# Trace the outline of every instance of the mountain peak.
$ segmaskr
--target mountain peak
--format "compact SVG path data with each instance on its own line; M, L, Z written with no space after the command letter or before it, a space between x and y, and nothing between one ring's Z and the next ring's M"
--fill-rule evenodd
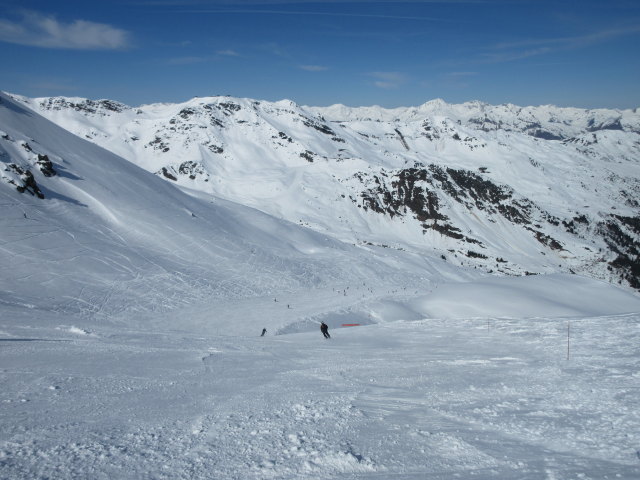
M447 102L446 102L441 98L435 98L437 99L432 99L424 103L423 103L421 107L432 109L444 108L444 107L448 106Z

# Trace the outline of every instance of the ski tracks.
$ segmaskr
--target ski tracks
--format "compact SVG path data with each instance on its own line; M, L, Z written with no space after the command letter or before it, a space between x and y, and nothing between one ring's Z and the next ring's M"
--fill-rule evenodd
M207 378L225 392L224 397L212 398L211 412L194 423L193 430L201 440L195 455L214 455L208 458L212 478L244 479L293 478L310 475L329 477L337 475L376 471L377 467L374 461L359 451L354 442L355 425L363 420L362 413L353 406L353 394L335 387L327 389L326 371L308 362L300 354L299 348L283 340L274 349L255 347L233 351L217 347L203 358ZM318 390L318 384L323 384L326 388ZM287 351L277 351L283 346ZM272 387L278 383L278 390Z

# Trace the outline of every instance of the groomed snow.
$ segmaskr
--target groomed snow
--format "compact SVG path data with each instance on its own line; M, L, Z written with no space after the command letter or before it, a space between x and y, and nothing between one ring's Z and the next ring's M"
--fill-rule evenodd
M281 318L293 309L270 298L237 301L237 311L261 310L262 316L251 321L252 335L236 335L231 320L216 316L216 305L210 305L210 323L179 323L180 313L122 324L93 324L64 316L4 308L0 327L1 401L0 478L240 479L517 478L522 479L637 478L640 462L639 366L640 313L560 318L545 304L546 315L530 320L527 305L519 316L514 305L509 312L514 318L427 318L407 321L392 315L410 300L408 294L382 295L369 306L355 300L366 286L345 296L339 292L299 292L295 299L295 310L326 313L327 298L335 294L335 312L359 311L386 312L387 317L367 326L343 328L331 326L332 340L324 340L316 327L310 332L275 335ZM539 278L535 298L557 296L557 288L574 289L571 276L551 281L546 289ZM620 292L609 286L589 301L605 305ZM434 302L455 304L457 292L435 289ZM518 298L526 297L529 285L516 282L509 290ZM582 311L585 307L569 301L555 312ZM596 291L600 286L581 279L578 286ZM482 304L499 300L487 292ZM567 359L567 329L570 323L570 351ZM265 337L258 336L264 326L269 330ZM265 306L274 303L279 311Z

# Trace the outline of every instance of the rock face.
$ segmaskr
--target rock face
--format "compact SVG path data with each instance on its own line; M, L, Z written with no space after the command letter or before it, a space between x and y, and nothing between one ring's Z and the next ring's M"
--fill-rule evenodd
M474 245L476 249L487 249L481 239L471 230L467 235L446 212L441 206L456 202L463 210L476 215L480 214L496 225L498 217L531 233L532 237L545 247L552 250L564 250L563 245L551 236L540 231L541 223L551 230L559 225L559 221L550 214L528 200L519 196L508 186L496 184L471 171L458 169L446 168L432 164L427 166L417 166L372 176L355 174L364 187L360 195L362 208L366 211L370 210L391 217L411 217L419 222L424 232L431 230L455 241L460 245ZM491 256L462 248L460 252L468 257L479 259L499 259L498 252Z
M28 193L40 199L44 199L45 195L41 190L32 171L38 171L45 177L52 177L57 175L53 163L47 154L37 153L27 140L16 140L6 133L0 131L0 179L5 182L15 186L17 191L21 193Z
M177 181L179 176L187 177L191 180L195 180L199 178L206 182L209 181L209 175L201 164L191 161L187 161L177 165L173 165L168 167L164 167L157 173L170 180Z
M632 217L626 217L618 215L613 215L605 221L598 223L597 229L602 236L612 252L615 254L615 258L608 263L608 267L611 271L615 271L620 278L634 288L640 291L640 216Z
M46 154L38 154L37 157L38 157L37 164L40 170L44 176L49 177L55 176L57 174L54 168L53 164L49 158Z
M532 205L528 200L514 198L515 192L507 186L500 186L470 171L445 168L432 164L425 167L416 167L393 172L390 177L385 172L381 175L385 180L390 178L390 183L382 181L377 175L372 178L377 187L362 191L363 206L379 213L389 214L391 217L412 212L417 220L422 223L423 228L440 230L452 238L461 239L466 237L455 233L456 227L447 223L450 219L440 211L440 205L445 197L458 203L468 210L477 209L491 216L500 215L510 222L527 225L531 224ZM368 183L361 174L357 176L364 183Z
M86 115L90 115L107 116L114 112L119 113L128 108L126 105L110 100L100 100L96 101L87 99L75 98L52 97L42 101L42 107L48 110L53 111L73 110Z
M640 113L634 110L588 110L542 106L489 105L478 101L453 106L438 99L417 107L386 110L378 107L352 108L338 105L324 108L301 107L288 100L274 103L228 97L197 98L182 104L158 104L133 108L112 101L56 98L34 99L16 97L19 101L77 134L172 182L250 206L356 244L397 248L440 258L459 265L502 274L577 272L640 289L639 255L640 245ZM18 164L30 168L37 166L45 177L56 170L26 144L22 147L31 157Z
M10 164L5 168L5 172L16 173L19 177L18 181L10 179L7 182L16 185L17 191L21 193L26 192L41 199L45 198L43 194L38 186L34 177L30 170L24 170L15 164Z

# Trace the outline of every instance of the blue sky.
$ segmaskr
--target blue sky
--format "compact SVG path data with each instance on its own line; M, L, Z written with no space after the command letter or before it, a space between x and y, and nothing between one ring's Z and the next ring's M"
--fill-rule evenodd
M640 1L636 0L451 0L375 1L235 0L91 0L39 0L0 1L0 89L28 96L74 96L115 99L133 106L152 102L180 102L196 96L228 95L274 101L286 98L301 104L320 106L341 103L352 106L375 105L390 107L418 105L438 97L454 104L470 100L523 105L557 104L561 106L623 108L640 107Z

